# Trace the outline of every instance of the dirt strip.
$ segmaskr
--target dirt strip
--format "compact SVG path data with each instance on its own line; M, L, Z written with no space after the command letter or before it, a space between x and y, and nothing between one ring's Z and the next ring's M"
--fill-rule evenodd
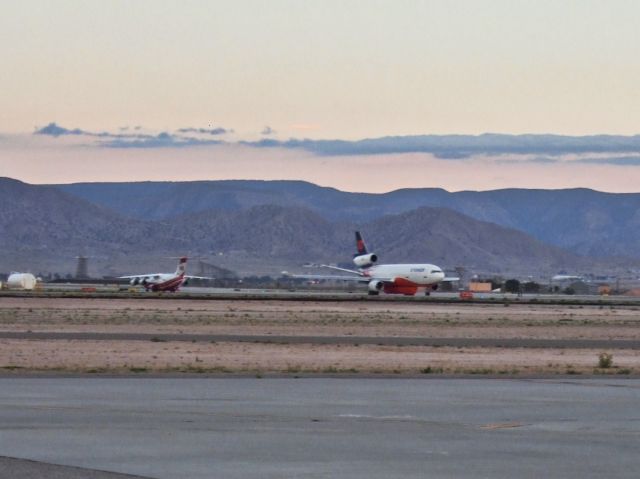
M482 338L458 338L386 336L369 337L357 336L307 336L257 335L171 334L86 332L0 332L0 339L20 339L53 341L58 340L89 341L141 341L164 342L172 341L203 342L265 343L276 344L344 345L415 346L443 347L447 346L461 348L481 347L490 348L529 348L542 349L546 348L567 349L631 349L640 350L640 340L580 339Z
M156 372L285 372L422 374L433 373L498 374L640 374L640 312L637 306L584 306L443 304L371 302L263 301L224 300L214 301L123 299L4 298L0 300L0 372L25 371L113 372L133 373ZM613 354L613 363L602 369L599 354Z
M289 372L402 373L442 373L495 374L544 373L590 373L594 372L628 374L640 370L640 351L628 350L614 351L613 368L597 370L599 350L575 350L537 349L534 354L528 349L425 347L408 347L365 345L325 345L291 344L150 342L108 341L54 341L0 340L0 370L8 371L33 370L53 370L87 372L143 372L164 371L209 372Z

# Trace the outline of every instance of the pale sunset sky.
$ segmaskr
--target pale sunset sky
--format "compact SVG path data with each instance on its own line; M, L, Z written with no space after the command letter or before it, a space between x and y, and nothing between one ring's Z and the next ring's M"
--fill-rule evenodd
M35 183L99 181L254 179L299 179L351 191L387 191L408 187L440 187L453 191L467 189L587 187L611 192L640 192L640 108L640 2L629 0L446 0L404 0L134 1L28 0L0 4L0 175Z

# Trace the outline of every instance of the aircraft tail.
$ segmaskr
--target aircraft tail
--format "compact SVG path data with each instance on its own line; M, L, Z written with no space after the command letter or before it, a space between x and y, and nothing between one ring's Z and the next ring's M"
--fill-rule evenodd
M355 232L356 243L357 253L355 256L364 255L362 254L367 254L367 250L366 245L359 231Z
M185 274L186 270L186 263L188 258L186 257L180 257L178 265L175 274L177 276L183 274Z

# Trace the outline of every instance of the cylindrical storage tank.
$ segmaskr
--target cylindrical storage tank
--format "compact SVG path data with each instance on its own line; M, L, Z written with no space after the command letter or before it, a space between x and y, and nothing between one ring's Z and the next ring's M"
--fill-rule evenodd
M35 288L36 284L36 279L34 275L30 273L12 273L8 278L6 284L7 288L12 289L20 289L31 290Z

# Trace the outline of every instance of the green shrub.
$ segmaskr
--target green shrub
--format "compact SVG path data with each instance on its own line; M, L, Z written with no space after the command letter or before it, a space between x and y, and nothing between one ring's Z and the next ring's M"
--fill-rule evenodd
M612 367L613 363L613 355L609 353L603 352L598 355L598 367L604 369L606 369Z

